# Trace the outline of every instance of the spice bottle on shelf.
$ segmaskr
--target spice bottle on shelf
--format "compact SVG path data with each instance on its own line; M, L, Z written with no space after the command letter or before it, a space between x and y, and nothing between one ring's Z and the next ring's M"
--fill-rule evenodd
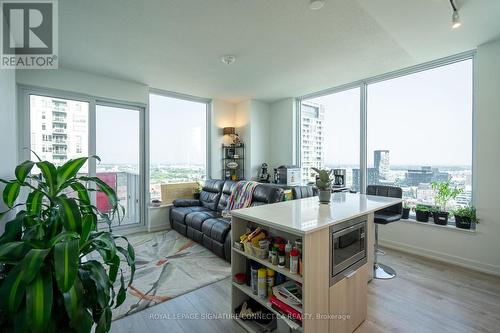
M267 268L267 288L268 288L267 292L267 296L270 298L272 295L272 289L274 285L275 273L273 269Z
M266 268L260 268L258 271L258 284L257 282L258 288L258 294L259 298L261 298L265 299L267 296L267 275Z
M290 273L294 274L298 274L298 268L299 264L298 251L297 249L292 249L290 253Z
M278 254L278 267L283 268L285 268L286 261L285 258L285 244L280 244L280 246Z
M292 245L290 241L288 240L286 245L285 248L285 267L288 268L290 267L290 253L292 250Z
M258 272L259 266L257 263L253 262L251 264L251 285L252 293L255 295L259 294L258 293Z
M273 265L278 265L278 248L275 244L272 251L272 261L271 261Z

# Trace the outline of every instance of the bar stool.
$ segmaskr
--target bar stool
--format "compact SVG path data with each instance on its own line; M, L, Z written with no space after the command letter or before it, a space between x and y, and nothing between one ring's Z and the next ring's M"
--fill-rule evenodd
M402 203L400 203L381 210L376 211L374 215L375 231L375 241L374 264L374 268L373 277L377 279L390 279L396 276L395 270L388 266L378 262L378 254L379 250L378 237L378 227L380 224L384 225L395 222L401 219L402 213ZM402 198L402 190L400 187L379 185L369 185L367 188L367 195L383 196L386 197Z

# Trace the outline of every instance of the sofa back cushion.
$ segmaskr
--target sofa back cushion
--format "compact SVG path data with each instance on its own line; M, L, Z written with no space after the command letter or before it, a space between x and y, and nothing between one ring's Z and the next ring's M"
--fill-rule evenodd
M251 206L256 206L274 203L282 201L284 193L282 188L276 186L264 184L259 184L255 189L252 198L252 202Z
M202 206L214 211L217 209L221 195L224 182L223 180L206 180L204 185L200 194L200 201Z
M223 187L222 192L217 208L218 211L221 212L226 209L228 204L229 198L236 185L236 183L237 182L228 180L229 181L225 181Z

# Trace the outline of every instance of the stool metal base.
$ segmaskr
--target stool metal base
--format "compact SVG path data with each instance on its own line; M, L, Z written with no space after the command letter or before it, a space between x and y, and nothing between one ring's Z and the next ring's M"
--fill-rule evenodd
M396 274L395 270L388 266L383 264L378 263L374 265L374 267L373 278L378 279L390 279L395 278Z

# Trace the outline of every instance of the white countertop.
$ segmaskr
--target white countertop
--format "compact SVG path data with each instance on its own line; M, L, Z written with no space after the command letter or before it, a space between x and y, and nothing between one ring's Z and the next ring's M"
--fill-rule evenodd
M282 202L266 205L247 208L231 211L232 216L258 223L296 234L307 234L329 226L385 208L393 205L402 202L402 199L361 194L341 193L333 193L330 204L320 204L317 196L303 199Z

